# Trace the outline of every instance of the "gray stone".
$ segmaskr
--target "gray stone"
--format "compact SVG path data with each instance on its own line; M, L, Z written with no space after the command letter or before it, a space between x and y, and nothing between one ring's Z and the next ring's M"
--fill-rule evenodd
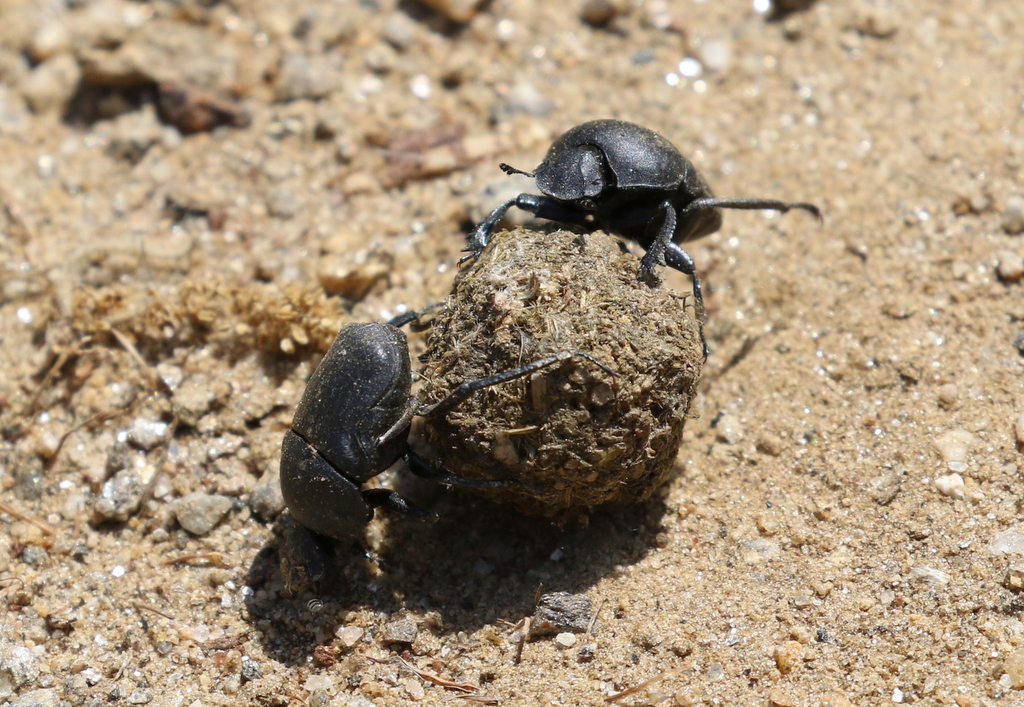
M566 632L581 633L586 631L592 618L592 600L585 594L571 594L567 592L555 592L542 595L530 625L530 637L558 634Z
M275 518L284 510L285 506L280 484L279 461L275 461L272 466L259 480L250 493L249 498L249 504L254 513L263 520L271 520Z
M405 644L411 644L416 638L418 634L418 625L414 617L407 615L390 621L385 626L383 632L382 640L385 645L398 643Z
M35 680L40 674L36 659L27 647L14 645L5 637L0 639L0 701L12 696L14 692L24 685Z
M216 494L210 494L200 491L183 497L174 503L174 514L182 528L195 535L202 536L210 532L224 517L234 505L234 501L229 497Z
M33 690L23 694L11 703L11 707L58 707L60 700L56 689L50 688Z
M216 391L203 376L194 376L183 382L173 394L171 402L174 414L186 425L195 426L199 418L207 412L217 398Z
M131 464L117 473L104 484L100 496L94 505L94 522L124 522L138 510L148 485L155 471L153 467L148 465L141 467Z
M275 96L277 100L288 101L300 99L316 100L326 97L339 88L341 84L339 67L335 65L330 56L308 57L298 54L290 54L282 61L275 85Z

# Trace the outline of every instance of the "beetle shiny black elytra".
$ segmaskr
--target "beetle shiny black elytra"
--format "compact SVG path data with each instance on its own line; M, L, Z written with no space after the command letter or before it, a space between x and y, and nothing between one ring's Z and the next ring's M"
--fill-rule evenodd
M586 122L567 131L552 144L543 161L531 174L502 163L500 168L508 174L520 173L535 178L542 195L522 194L499 205L470 235L466 250L471 258L487 245L492 231L509 207L516 206L545 219L605 230L636 241L646 249L638 276L649 278L658 265L666 265L691 276L698 314L704 316L701 285L692 257L679 245L713 233L722 226L722 208L785 211L802 208L820 219L819 207L808 203L787 203L771 199L715 197L700 173L666 138L647 128L620 120L605 119Z
M611 371L583 352L564 352L480 379L462 383L436 404L423 404L411 393L412 377L410 357L405 334L398 327L417 318L414 312L385 323L355 323L344 326L310 379L282 443L281 486L285 502L296 522L317 534L343 541L357 538L372 518L375 506L421 516L426 515L397 493L387 489L360 489L361 485L403 457L413 474L448 484L489 489L510 482L463 479L425 461L407 446L412 417L445 414L467 399L474 391L530 374L579 354L613 375Z

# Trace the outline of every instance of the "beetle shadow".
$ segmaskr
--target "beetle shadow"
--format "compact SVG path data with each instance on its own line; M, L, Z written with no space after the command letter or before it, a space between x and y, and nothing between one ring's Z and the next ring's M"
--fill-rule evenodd
M432 523L377 511L383 522L374 524L383 534L374 554L354 545L335 544L326 576L315 591L288 598L281 590L278 549L270 543L255 557L246 583L256 591L246 599L249 621L256 626L267 653L290 665L306 664L317 645L328 644L349 611L368 611L389 616L409 612L422 618L427 612L437 612L442 624L441 635L470 634L484 626L503 620L513 624L533 613L538 594L559 591L584 594L600 580L642 560L654 548L666 509L660 494L637 506L603 509L562 529L548 520L522 514L507 505L498 505L465 491L437 489L435 502L423 503L438 516ZM402 479L400 490L420 503L436 486L416 480Z

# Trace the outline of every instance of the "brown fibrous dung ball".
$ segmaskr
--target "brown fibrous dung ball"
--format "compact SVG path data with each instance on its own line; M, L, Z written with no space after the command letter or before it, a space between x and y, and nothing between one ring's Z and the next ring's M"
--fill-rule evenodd
M631 504L645 499L671 475L685 424L702 369L703 355L699 324L687 313L684 298L662 286L638 281L639 260L605 233L578 234L566 231L547 233L520 230L497 233L473 265L461 273L445 306L434 321L425 355L423 401L437 401L462 382L477 379L555 354L581 351L614 372L613 376L584 356L576 356L522 378L480 390L446 415L427 416L427 432L445 469L466 478L508 480L507 486L481 491L496 500L511 502L525 512L541 514L564 521L602 504Z

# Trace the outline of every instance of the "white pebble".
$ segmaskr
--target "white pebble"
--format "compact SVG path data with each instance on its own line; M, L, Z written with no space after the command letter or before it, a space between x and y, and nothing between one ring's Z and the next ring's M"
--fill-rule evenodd
M347 648L351 648L357 644L363 637L365 632L363 628L356 626L346 626L340 628L335 631L335 635L343 647Z
M128 431L128 439L137 446L147 450L152 449L162 443L165 439L169 430L169 424L158 420L152 420L141 417L136 417Z
M1002 223L1002 227L1005 232L1012 235L1024 232L1024 196L1016 194L1008 197L1003 214Z
M715 426L716 434L716 438L720 441L732 445L736 444L743 439L743 428L738 418L731 414L725 414L720 416Z
M912 582L926 584L934 586L943 586L949 583L950 579L950 575L943 571L922 565L917 565L911 569L910 578Z
M958 473L952 473L947 475L938 477L934 480L934 484L938 490L942 495L949 496L956 499L964 499L966 491L964 479Z
M1004 250L997 253L998 264L997 269L997 273L1000 279L1005 282L1018 282L1024 275L1024 257L1012 251Z
M731 42L726 39L715 39L711 40L706 40L701 46L699 50L700 60L707 69L714 72L723 72L728 69L731 62L732 54L732 49Z
M414 96L423 100L429 99L432 93L432 88L430 78L424 74L418 74L412 78L410 85L410 89Z
M975 436L963 428L949 431L934 439L933 443L943 460L951 470L957 472L966 470L967 455L976 440Z
M679 74L688 78L694 78L700 75L703 70L703 66L700 61L695 58L687 57L679 62L678 67Z
M993 555L1014 554L1024 555L1024 534L1016 530L1006 530L996 535L990 543L987 550Z
M572 633L568 632L558 633L555 639L555 643L560 646L566 648L570 648L576 644L576 636Z

